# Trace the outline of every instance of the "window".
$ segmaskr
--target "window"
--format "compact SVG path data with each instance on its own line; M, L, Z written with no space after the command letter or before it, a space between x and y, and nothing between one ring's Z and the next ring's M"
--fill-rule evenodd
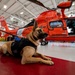
M62 21L52 21L54 22L50 22L50 27L54 28L58 27L62 27L63 24Z

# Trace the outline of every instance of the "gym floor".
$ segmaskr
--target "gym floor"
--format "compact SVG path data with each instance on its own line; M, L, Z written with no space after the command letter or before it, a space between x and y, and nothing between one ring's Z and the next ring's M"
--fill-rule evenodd
M55 64L52 66L47 65L43 64L37 64L39 63L34 64L30 64L22 65L20 63L20 59L19 58L15 58L11 56L11 57L0 54L0 75L75 75L75 47L64 47L50 46L50 42L49 44L45 46L40 46L39 44L38 48L38 52L50 57L51 57ZM4 42L0 42L0 45L4 44L2 43Z

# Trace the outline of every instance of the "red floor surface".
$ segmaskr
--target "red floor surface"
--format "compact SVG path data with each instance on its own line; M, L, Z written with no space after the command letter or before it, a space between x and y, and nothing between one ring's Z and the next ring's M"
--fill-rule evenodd
M20 59L19 59L12 57L4 56L0 54L0 75L75 75L75 62L71 62L59 59L53 58L53 60L55 63L55 65L51 66L50 66L43 64L31 64L21 65L20 63Z

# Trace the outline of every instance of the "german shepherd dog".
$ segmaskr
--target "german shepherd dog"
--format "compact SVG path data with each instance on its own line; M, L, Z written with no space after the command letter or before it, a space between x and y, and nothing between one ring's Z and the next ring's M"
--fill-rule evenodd
M21 64L36 63L41 63L49 65L53 65L54 63L51 59L51 58L45 56L37 52L37 47L39 44L39 40L44 38L48 36L47 35L41 28L37 27L37 23L35 20L33 29L27 36L27 38L23 38L19 41L13 41L15 40L7 42L3 44L0 48L0 52L4 53L5 54L8 52L10 55L15 56L21 56Z

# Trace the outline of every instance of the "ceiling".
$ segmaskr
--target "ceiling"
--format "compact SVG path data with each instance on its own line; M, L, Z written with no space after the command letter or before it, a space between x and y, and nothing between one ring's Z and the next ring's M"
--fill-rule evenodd
M42 7L27 0L0 0L0 16L4 16L4 17L6 21L10 27L22 27L26 25L28 23L34 18L36 17L41 13L47 10L48 9L46 9ZM68 1L66 0L37 0L43 3L46 7L52 8L56 8L57 6L57 4L61 3L59 2ZM75 14L75 4L74 2L71 8L66 10L65 12L67 15L71 14ZM7 6L4 6L5 5Z

